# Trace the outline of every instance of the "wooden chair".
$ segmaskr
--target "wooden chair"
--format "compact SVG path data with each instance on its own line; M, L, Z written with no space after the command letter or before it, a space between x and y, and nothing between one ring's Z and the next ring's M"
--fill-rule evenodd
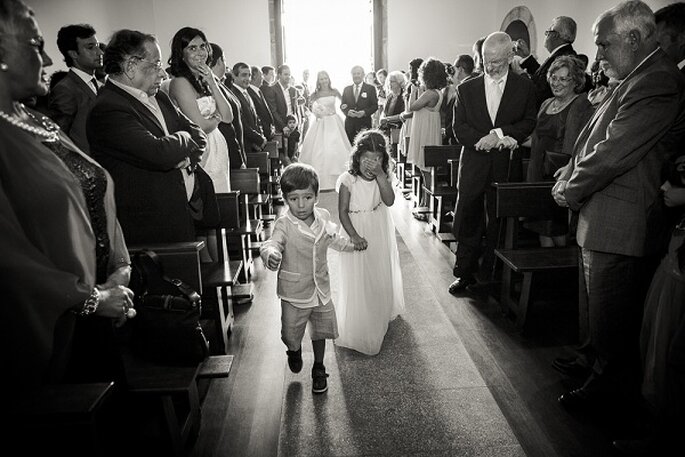
M265 202L261 215L261 219L266 222L272 222L275 218L272 201L274 185L278 183L276 177L272 176L271 163L268 152L256 152L247 154L247 168L257 168L260 180L260 196Z
M461 147L456 145L424 146L424 161L429 170L429 182L423 183L423 192L425 193L428 204L429 213L429 222L431 229L435 234L452 232L443 226L444 207L454 203L456 195L456 188L451 185L449 160L459 160L461 152Z
M549 219L561 213L565 214L567 210L556 205L550 192L555 182L546 182L524 183L495 183L496 193L496 210L497 218L506 218L504 246L495 250L496 256L503 261L502 286L500 305L515 314L517 327L522 328L525 324L530 302L534 273L574 269L578 267L578 249L576 245L556 248L522 247L518 246L519 218L526 217ZM521 289L518 299L512 297L513 287L512 272L523 275Z
M132 256L144 249L152 250L157 254L167 276L180 279L187 283L197 291L202 296L203 288L202 272L200 258L200 252L204 246L204 241L190 241L188 242L162 243L151 243L132 245L128 246L129 254Z
M252 168L230 170L232 190L240 191L242 200L241 215L242 220L254 219L255 220L260 220L263 214L263 208L268 207L271 203L271 196L267 194L262 193L260 174L259 168L252 167Z

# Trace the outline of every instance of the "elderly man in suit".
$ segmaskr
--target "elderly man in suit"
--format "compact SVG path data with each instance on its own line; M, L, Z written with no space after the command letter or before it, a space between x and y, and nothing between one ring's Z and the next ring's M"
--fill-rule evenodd
M550 54L541 65L538 62L530 53L527 43L523 40L517 40L515 44L515 50L516 54L522 57L521 67L526 70L535 84L536 88L536 103L539 108L543 101L553 96L551 89L547 80L547 73L552 62L558 57L564 55L577 55L572 45L576 37L576 23L572 18L565 16L559 16L554 18L548 30L545 31L545 39L544 46Z
M167 95L159 90L162 80L166 75L162 64L160 48L154 36L136 31L122 30L114 33L105 53L104 64L109 77L92 108L87 121L86 129L93 157L109 171L116 185L115 195L119 220L128 243L191 241L195 239L195 217L203 209L190 206L190 200L197 188L195 180L211 181L198 164L207 142L206 136L201 129L176 109Z
M363 81L365 74L364 69L360 66L354 66L351 70L353 84L344 88L341 100L340 108L345 115L345 129L350 143L354 144L354 138L360 130L372 128L372 116L378 109L377 93L375 87L366 83Z
M59 50L63 54L65 62L70 69L64 78L54 86L49 97L49 112L51 117L82 151L89 153L90 149L86 136L86 118L100 88L101 83L96 79L96 70L103 66L103 52L100 47L93 27L85 24L63 26L58 32L57 42Z
M242 61L234 64L232 71L233 77L233 83L230 88L232 92L238 99L242 109L240 110L243 130L243 141L245 153L256 152L261 151L267 143L267 139L263 133L260 121L252 98L248 92L251 80L251 67Z
M566 408L585 408L608 398L630 399L638 394L639 378L638 340L643 301L653 272L652 257L657 251L661 220L657 211L662 167L670 149L681 141L684 126L685 79L658 44L654 14L646 4L637 0L622 3L600 15L593 26L598 61L608 77L621 82L599 107L576 141L572 160L561 172L552 193L557 203L579 212L576 237L581 250L589 313L590 344L595 356L592 372L581 387L561 395L558 400Z
M524 141L534 129L536 121L535 90L533 83L527 78L516 74L509 67L513 59L513 44L509 35L503 32L496 32L489 35L483 43L484 74L467 80L458 85L452 125L456 140L463 146L458 173L458 193L453 224L453 232L457 241L456 258L453 273L456 279L449 287L450 294L457 294L476 282L476 274L480 268L479 279L484 283L491 279L494 262L494 250L498 234L498 226L495 209L495 195L491 182L506 182L512 178L512 170L520 169L520 157L512 152L516 145ZM481 242L485 230L486 242L480 266Z

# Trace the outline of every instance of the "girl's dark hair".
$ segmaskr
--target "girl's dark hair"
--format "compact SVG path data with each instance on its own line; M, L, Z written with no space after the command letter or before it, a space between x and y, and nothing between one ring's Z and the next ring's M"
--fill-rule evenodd
M202 95L212 95L206 83L194 75L186 63L183 58L183 51L195 37L200 37L207 45L208 58L206 62L208 65L212 58L212 49L207 40L206 36L201 30L190 27L183 27L174 35L171 45L171 54L168 60L170 66L169 73L175 77L183 77L187 79L198 93Z
M281 193L285 199L289 193L295 190L304 190L311 186L315 194L318 195L319 191L319 179L316 170L310 165L296 162L289 165L283 170L280 180Z
M419 68L423 62L423 58L414 58L416 59L412 59L409 63L410 73L410 81L415 82L417 81L418 77L418 72Z
M361 155L365 152L378 152L382 154L382 168L387 175L390 161L389 146L389 140L380 129L370 129L359 132L355 137L351 155L349 173L354 176L360 175L360 161Z
M211 50L209 57L209 59L208 66L213 67L217 64L218 60L224 56L223 51L223 50L218 44L214 43L209 43Z
M445 69L445 65L439 60L433 58L429 58L420 65L419 72L424 84L427 89L443 89L447 84L447 73Z

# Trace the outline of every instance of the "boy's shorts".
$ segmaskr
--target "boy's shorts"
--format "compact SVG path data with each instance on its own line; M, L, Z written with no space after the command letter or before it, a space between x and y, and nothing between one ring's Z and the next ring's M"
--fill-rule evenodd
M335 309L332 300L328 302L325 306L319 306L308 308L297 308L288 302L281 300L282 313L281 320L281 328L282 340L287 346L289 350L295 351L301 348L301 344L308 321L309 323L309 333L312 340L331 339L336 339L338 336L338 329Z

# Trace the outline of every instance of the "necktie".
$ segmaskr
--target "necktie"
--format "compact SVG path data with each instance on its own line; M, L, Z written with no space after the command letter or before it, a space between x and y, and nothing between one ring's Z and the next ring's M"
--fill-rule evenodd
M359 101L358 100L359 94L359 85L355 85L354 90L354 94L355 102Z
M95 92L97 94L99 93L99 89L97 81L95 77L94 76L91 80L92 85L94 86Z
M496 118L502 95L503 91L501 86L502 84L502 80L491 80L492 87L491 96L488 101L488 111L493 124L494 126Z

